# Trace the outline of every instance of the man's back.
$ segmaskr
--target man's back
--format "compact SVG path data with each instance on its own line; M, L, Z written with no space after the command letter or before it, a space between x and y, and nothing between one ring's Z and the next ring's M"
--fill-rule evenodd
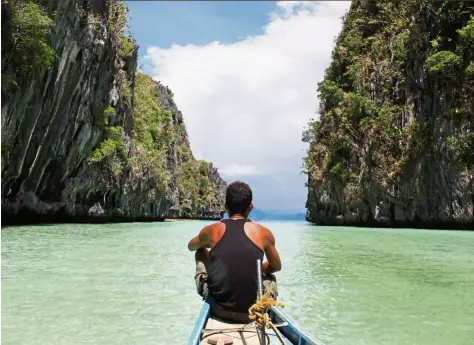
M245 227L251 228L253 227L245 224L252 222L247 219L242 219L232 220L228 219L222 221L225 228L221 236L221 231L215 231L220 238L216 242L209 253L210 261L207 267L209 296L222 307L229 311L242 313L246 313L248 309L256 300L257 288L257 271L256 260L263 260L264 252L262 248L256 244L259 242L258 237L253 234L254 241L246 234Z

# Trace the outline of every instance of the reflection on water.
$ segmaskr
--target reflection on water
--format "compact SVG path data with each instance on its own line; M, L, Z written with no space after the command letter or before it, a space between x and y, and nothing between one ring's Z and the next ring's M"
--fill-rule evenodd
M2 344L178 344L186 341L201 303L194 286L193 254L187 251L187 243L206 222L186 222L98 225L63 225L7 228L2 230ZM474 306L472 296L474 289L474 233L434 231L313 227L303 222L266 222L274 232L283 263L283 271L277 274L280 298L288 312L314 335L328 345L357 344L470 344L474 333Z

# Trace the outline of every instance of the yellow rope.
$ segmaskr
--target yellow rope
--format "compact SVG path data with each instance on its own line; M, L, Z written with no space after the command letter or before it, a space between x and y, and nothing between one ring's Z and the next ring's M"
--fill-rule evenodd
M269 316L268 312L272 306L278 306L283 307L283 304L282 304L271 297L271 290L267 288L264 295L262 295L260 299L256 301L256 303L249 308L249 318L256 321L257 326L264 327L268 329L272 329L276 334L283 345L286 344L285 343L280 333L271 320Z

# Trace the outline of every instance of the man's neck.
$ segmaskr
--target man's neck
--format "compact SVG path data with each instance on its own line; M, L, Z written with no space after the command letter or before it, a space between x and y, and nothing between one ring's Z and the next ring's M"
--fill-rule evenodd
M228 218L232 220L246 219L247 217L244 215L238 214L234 214Z

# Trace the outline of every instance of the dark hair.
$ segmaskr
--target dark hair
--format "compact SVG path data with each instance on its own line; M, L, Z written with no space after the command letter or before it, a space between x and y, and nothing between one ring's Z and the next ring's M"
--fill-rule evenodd
M244 214L248 209L252 201L252 191L249 185L243 182L239 181L235 181L228 185L226 193L226 203L228 210L230 216L237 214Z

